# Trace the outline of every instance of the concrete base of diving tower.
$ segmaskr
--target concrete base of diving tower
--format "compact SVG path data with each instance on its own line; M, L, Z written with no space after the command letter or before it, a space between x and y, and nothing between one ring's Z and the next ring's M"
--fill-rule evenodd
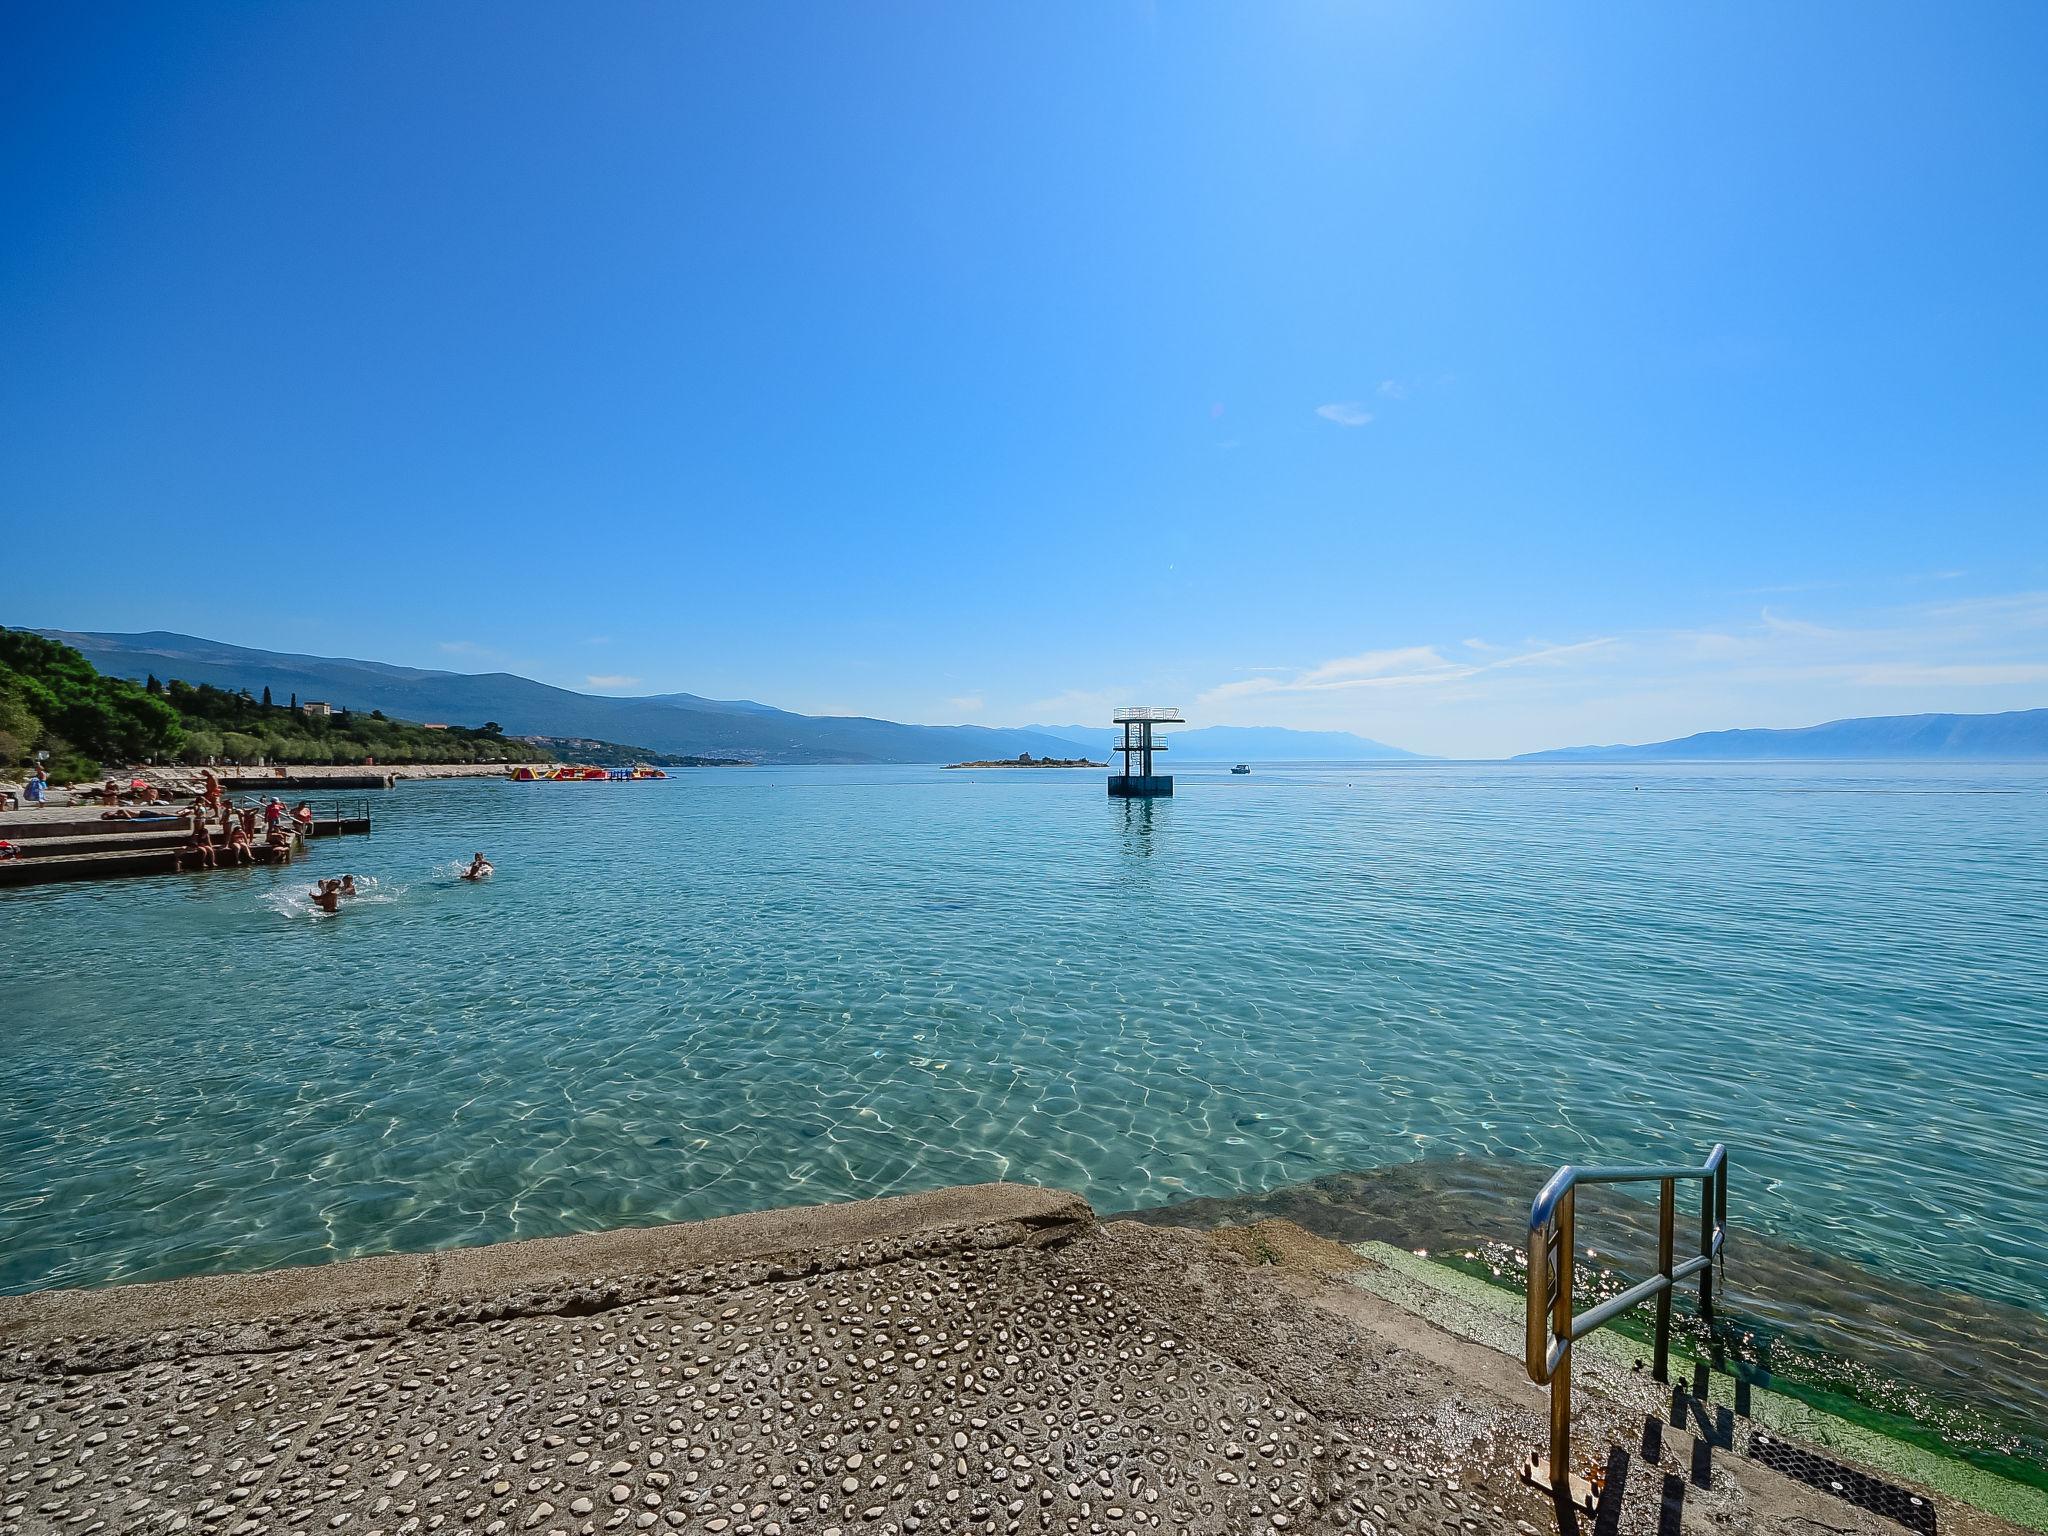
M1119 798L1142 798L1171 797L1173 793L1173 780L1171 775L1131 775L1113 774L1108 777L1108 796Z

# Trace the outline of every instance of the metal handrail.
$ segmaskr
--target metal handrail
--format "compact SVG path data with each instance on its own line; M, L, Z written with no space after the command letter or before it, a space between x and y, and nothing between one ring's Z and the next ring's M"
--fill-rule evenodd
M1525 1470L1531 1481L1566 1499L1577 1499L1569 1458L1571 1348L1573 1343L1647 1300L1657 1301L1653 1377L1668 1382L1671 1293L1677 1282L1700 1276L1700 1316L1710 1324L1713 1316L1713 1266L1724 1250L1727 1227L1727 1151L1717 1143L1701 1166L1646 1166L1560 1167L1532 1202L1529 1226L1525 1365L1532 1382L1552 1388L1548 1459L1532 1456ZM1575 1191L1579 1185L1654 1182L1660 1185L1658 1273L1577 1316L1573 1310L1573 1270L1575 1246ZM1675 1188L1680 1179L1701 1182L1699 1251L1681 1263L1675 1262Z

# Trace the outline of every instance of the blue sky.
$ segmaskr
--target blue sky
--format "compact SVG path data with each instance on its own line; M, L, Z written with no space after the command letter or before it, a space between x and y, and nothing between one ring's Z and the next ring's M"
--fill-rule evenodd
M0 57L0 515L8 534L6 622L94 629L170 628L247 644L533 676L598 691L689 691L917 720L1100 722L1122 700L1180 704L1193 721L1348 728L1425 751L1471 755L1871 713L2048 705L2048 91L2048 8L2038 4L1086 4L5 6Z

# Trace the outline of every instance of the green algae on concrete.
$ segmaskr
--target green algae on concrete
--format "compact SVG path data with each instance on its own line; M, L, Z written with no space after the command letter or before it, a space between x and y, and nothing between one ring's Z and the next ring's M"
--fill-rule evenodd
M2032 1529L2048 1532L2048 1493L1828 1412L1798 1398L1753 1382L1747 1383L1747 1418L1754 1426L1834 1452L1894 1478L1912 1482ZM1354 1285L1414 1311L1447 1330L1520 1358L1524 1347L1524 1305L1521 1294L1445 1264L1382 1242L1351 1244L1370 1264L1346 1278ZM1593 1333L1572 1346L1581 1375L1617 1377L1638 1373L1648 1366L1646 1347L1623 1333L1610 1329ZM1706 1374L1709 1402L1733 1410L1737 1403L1738 1378L1710 1369ZM1699 1360L1674 1337L1673 1375L1697 1381Z

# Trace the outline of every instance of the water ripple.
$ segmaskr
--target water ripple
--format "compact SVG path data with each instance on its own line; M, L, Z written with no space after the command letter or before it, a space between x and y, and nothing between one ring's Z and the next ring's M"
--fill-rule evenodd
M409 784L377 800L373 838L315 845L310 864L0 895L0 1290L126 1280L571 1231L1004 1177L1068 1185L1109 1209L1273 1188L1326 1172L1456 1153L1542 1163L1693 1153L1717 1137L1736 1145L1736 1207L1745 1223L1875 1267L2041 1310L2048 1252L2036 1198L2048 1160L2048 775L2036 769L1404 767L1183 775L1173 802L1108 802L1096 774L947 774L915 769L702 771L640 785ZM310 875L351 870L381 883L329 921L286 921ZM499 865L488 887L444 877L477 846Z

